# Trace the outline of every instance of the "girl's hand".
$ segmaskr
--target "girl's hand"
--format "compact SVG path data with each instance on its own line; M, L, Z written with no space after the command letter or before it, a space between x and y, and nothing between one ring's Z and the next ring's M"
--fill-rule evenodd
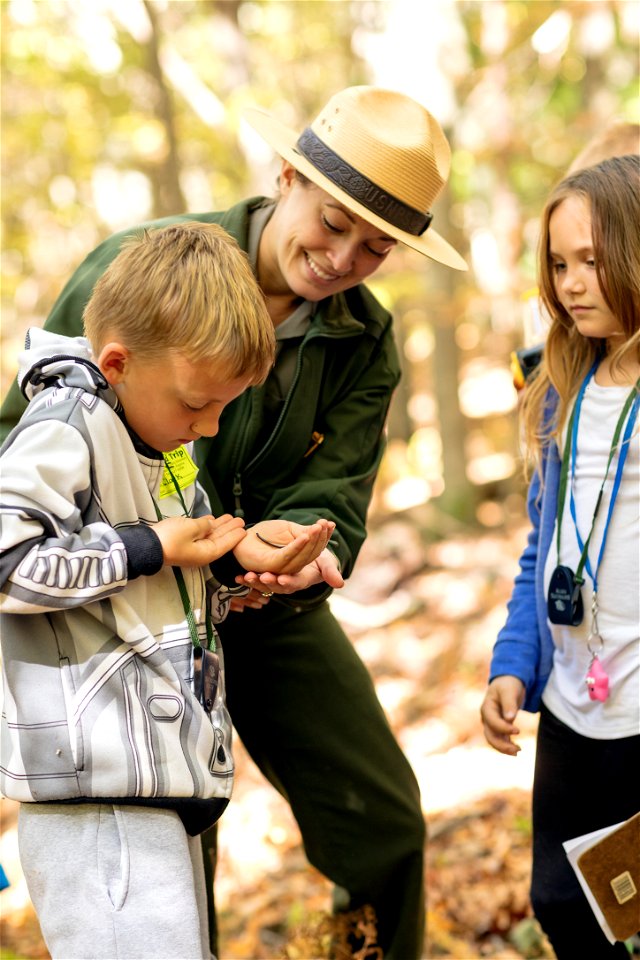
M521 747L512 741L512 737L519 734L519 729L514 723L518 711L524 702L525 686L519 678L512 676L505 675L497 677L490 683L480 710L484 728L485 737L488 743L497 750L505 754L515 756L520 751Z
M247 536L234 550L234 554L239 563L247 570L259 574L267 572L275 574L296 574L302 570L319 556L325 548L335 527L335 522L322 519L308 526L284 520L263 521L254 525L247 532Z
M246 535L243 519L228 514L215 518L210 515L198 518L178 517L166 518L152 526L160 541L162 546L165 565L188 567L205 566L236 547Z

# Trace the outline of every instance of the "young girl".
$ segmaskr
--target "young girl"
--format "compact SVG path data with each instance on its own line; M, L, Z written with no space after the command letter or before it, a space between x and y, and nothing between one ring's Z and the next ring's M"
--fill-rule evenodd
M531 896L534 911L560 959L629 957L624 943L609 944L582 891L562 845L565 840L626 820L639 810L636 775L640 746L640 459L638 428L640 389L640 157L624 155L567 176L554 190L543 213L539 265L542 297L552 319L541 367L525 393L522 411L525 439L536 465L527 503L533 527L520 562L506 624L498 636L492 658L490 682L481 710L486 740L501 753L516 756L517 710L540 711L533 798L533 870Z

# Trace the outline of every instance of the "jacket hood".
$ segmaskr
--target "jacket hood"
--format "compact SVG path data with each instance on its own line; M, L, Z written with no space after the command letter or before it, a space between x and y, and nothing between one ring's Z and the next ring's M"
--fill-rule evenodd
M52 386L78 388L95 395L99 395L114 408L119 404L115 394L96 365L90 345L85 337L67 337L34 327L28 330L25 342L25 350L18 356L18 385L29 401L44 389Z

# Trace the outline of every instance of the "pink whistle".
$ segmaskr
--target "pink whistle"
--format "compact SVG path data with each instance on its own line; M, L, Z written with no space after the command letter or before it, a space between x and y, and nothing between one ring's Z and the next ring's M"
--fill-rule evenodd
M586 682L590 699L597 700L602 702L606 701L609 695L609 679L597 656L594 656L588 673L586 677Z

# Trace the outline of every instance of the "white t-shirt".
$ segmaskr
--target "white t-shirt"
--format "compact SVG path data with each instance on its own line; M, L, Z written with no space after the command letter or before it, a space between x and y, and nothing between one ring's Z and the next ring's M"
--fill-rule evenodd
M598 588L598 629L604 645L598 656L609 678L609 698L603 702L590 699L586 682L592 656L587 645L592 626L591 609L593 583L585 569L582 590L584 613L583 623L577 627L549 624L555 647L553 668L542 698L544 703L555 716L579 734L596 739L616 739L640 733L640 440L636 421L613 511L604 552L597 574ZM583 544L589 533L597 497L604 475L615 427L629 391L627 386L599 386L592 377L585 392L580 413L576 462L573 488L578 527ZM610 467L589 548L591 568L595 574L618 461L616 452ZM570 469L561 529L561 563L575 571L579 563L580 551L569 505ZM554 539L546 561L544 578L545 592L558 561L555 530ZM565 427L561 445L567 442Z

